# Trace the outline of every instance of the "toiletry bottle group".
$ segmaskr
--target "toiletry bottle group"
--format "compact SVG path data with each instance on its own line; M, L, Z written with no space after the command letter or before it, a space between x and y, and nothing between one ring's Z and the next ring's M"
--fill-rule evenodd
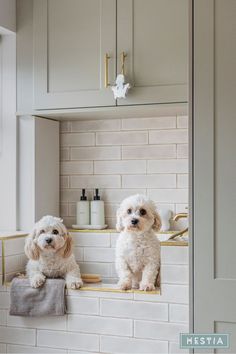
M104 203L101 199L99 195L99 190L95 188L95 193L94 198L90 203L87 199L87 197L85 194L85 189L82 189L82 194L78 203L77 201L77 225L92 225L103 226L105 223Z

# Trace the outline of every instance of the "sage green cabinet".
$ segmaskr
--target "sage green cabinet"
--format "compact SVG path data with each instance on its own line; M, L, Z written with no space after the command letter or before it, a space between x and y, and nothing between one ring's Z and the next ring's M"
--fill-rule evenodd
M176 102L187 102L188 18L188 0L62 0L34 0L34 109L53 109L108 106ZM121 55L123 51L126 55L124 65L125 73L132 86L126 99L115 100L109 84L114 84L116 76L121 70ZM109 58L105 60L106 54Z
M110 58L108 64L108 76L111 80L115 80L116 56L116 0L34 0L34 109L52 109L115 105L115 101L111 91L105 87L105 65L104 60L106 53Z
M182 102L187 101L188 65L188 0L117 0L117 46L118 56L124 51L126 55L125 62L125 73L132 87L126 100L118 99L118 105ZM119 60L117 69L121 70L121 61Z

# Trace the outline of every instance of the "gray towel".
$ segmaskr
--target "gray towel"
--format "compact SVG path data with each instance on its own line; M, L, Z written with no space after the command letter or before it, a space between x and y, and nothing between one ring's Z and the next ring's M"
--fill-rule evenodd
M31 287L28 279L24 278L13 278L10 291L10 297L11 301L10 308L10 315L21 316L45 316L49 315L54 316L60 316L65 314L65 283L64 279L47 279L45 284L41 287L36 289Z

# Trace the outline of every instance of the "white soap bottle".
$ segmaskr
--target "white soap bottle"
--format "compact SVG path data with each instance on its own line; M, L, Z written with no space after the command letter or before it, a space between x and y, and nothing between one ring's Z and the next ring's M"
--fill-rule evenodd
M82 189L82 194L78 203L77 201L77 225L89 225L90 221L90 204L88 200L87 201L87 197L85 194L85 189Z
M90 202L91 218L91 225L95 225L102 226L105 224L104 202L105 201L100 200L99 191L98 189L95 189L95 193L94 200Z

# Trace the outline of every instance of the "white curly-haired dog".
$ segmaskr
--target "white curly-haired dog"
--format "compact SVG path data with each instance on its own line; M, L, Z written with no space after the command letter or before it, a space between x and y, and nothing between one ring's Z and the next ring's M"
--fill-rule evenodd
M119 278L119 287L123 290L127 290L133 288L138 288L145 291L151 291L155 289L155 287L160 268L160 243L154 231L159 231L161 227L161 220L154 203L145 196L141 195L135 195L125 199L121 204L117 212L117 230L121 232L118 238L116 246L116 268Z
M79 267L75 260L72 250L72 238L65 226L62 219L48 215L43 217L40 221L36 223L33 230L26 239L25 246L25 252L29 260L26 267L27 276L29 277L30 283L33 288L37 288L43 285L46 280L46 277L51 278L56 278L58 277L65 278L66 284L68 288L77 289L83 285Z

